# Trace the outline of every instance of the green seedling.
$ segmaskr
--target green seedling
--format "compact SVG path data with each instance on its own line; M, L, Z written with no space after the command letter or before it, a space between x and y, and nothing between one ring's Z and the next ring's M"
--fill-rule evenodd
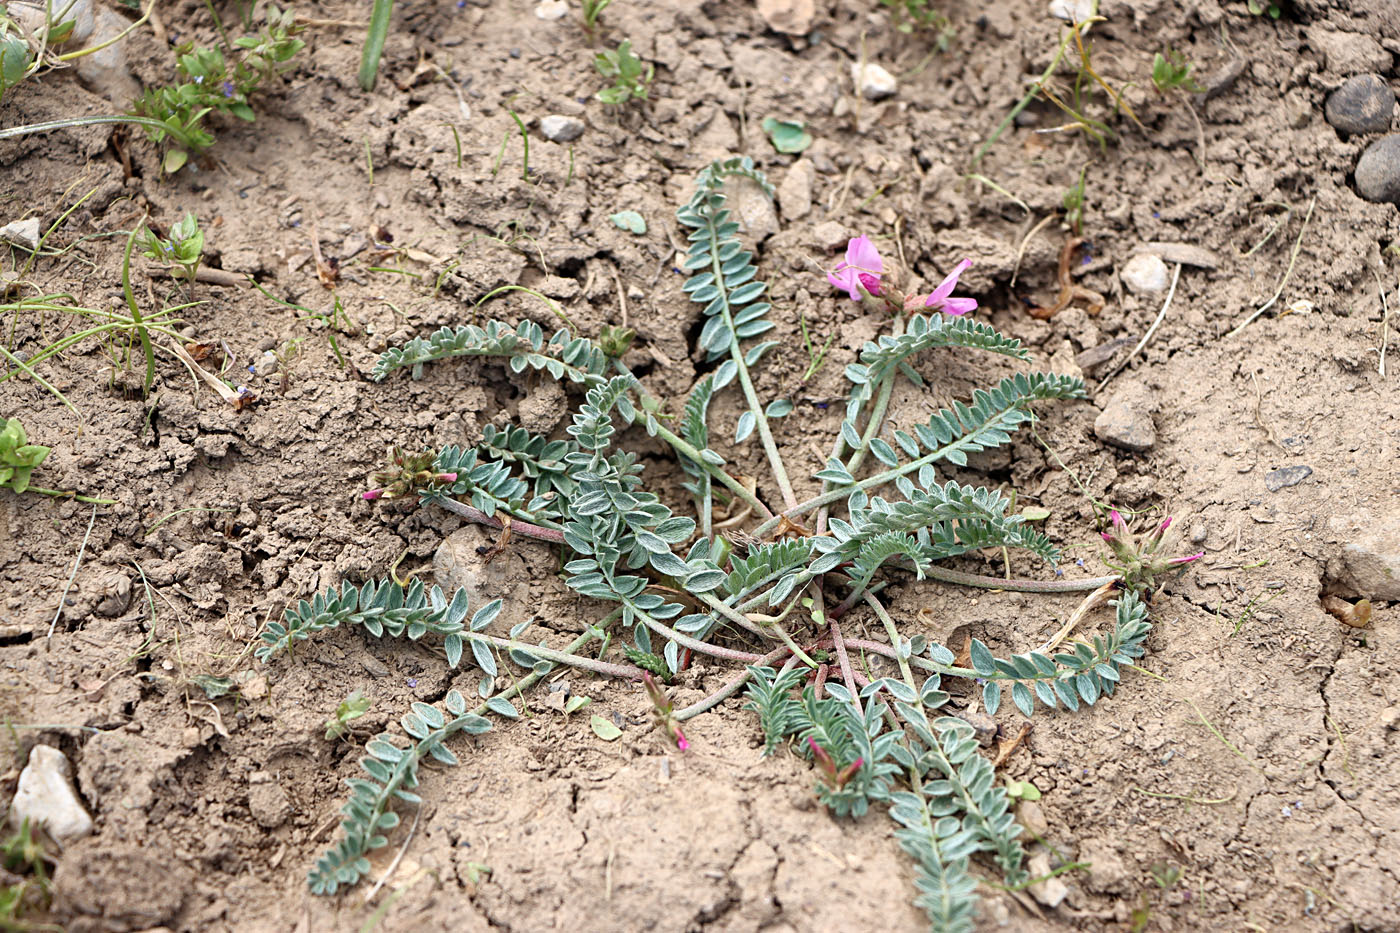
M812 145L814 139L806 129L806 122L782 120L770 116L764 119L762 126L776 150L783 153L801 153Z
M595 95L598 100L611 105L623 105L631 101L648 99L649 87L654 75L654 66L649 63L644 64L632 51L630 40L623 40L615 51L602 51L595 56L594 66L601 75L614 81L614 86L602 89Z
M1280 4L1275 2L1260 2L1260 0L1247 0L1247 8L1252 15L1259 16L1267 15L1271 18L1276 20L1280 18L1282 12L1282 8Z
M18 493L23 493L29 488L31 474L47 457L51 451L49 447L29 444L25 430L18 419L0 419L0 488L7 487Z
M1062 199L1062 203L1065 210L1065 224L1076 238L1082 235L1083 216L1086 203L1085 187L1087 169L1087 165L1082 168L1076 183L1067 189Z
M49 865L53 860L38 837L30 820L25 818L15 833L0 843L0 863L5 871L7 883L0 887L0 931L61 931L62 928L49 924L33 923L23 918L22 913L46 910L50 901Z
M1042 795L1038 788L1030 781L1008 781L1006 787L1008 797L1029 802L1041 800Z
M809 359L809 364L801 379L802 383L810 380L820 369L824 363L830 348L836 336L835 332L831 333L819 350L815 348L809 334L804 314L799 315L800 329L805 349Z
M325 737L327 741L335 741L351 732L351 723L363 716L371 708L372 700L356 690L339 703L334 713L325 723Z
M167 265L173 278L182 279L193 286L202 258L204 236L195 214L187 213L182 219L170 227L168 236L160 237L148 227L144 231L143 255L149 258Z
M374 0L365 41L363 47L358 79L363 91L371 91L375 88L380 61L387 36L393 4L393 0Z
M1183 53L1168 47L1165 53L1156 53L1153 60L1151 76L1154 85L1161 95L1178 88L1193 93L1199 93L1203 90L1191 73L1194 67L1192 63L1188 61Z
M216 140L204 124L210 113L227 114L250 123L256 119L248 98L263 84L285 72L293 56L305 46L295 35L297 28L292 10L282 11L269 3L266 24L257 36L242 36L233 43L240 52L237 61L229 62L221 51L185 44L178 49L177 72L186 79L180 84L147 90L134 104L133 113L155 121L159 128L147 130L157 145L169 145L161 163L165 172L173 174L185 165L192 154L204 153Z
M18 85L33 72L35 61L28 44L23 38L12 34L0 34L0 100L2 100L9 89Z
M611 4L614 0L582 0L581 11L581 20L583 28L591 41L596 33L601 15Z
M946 51L955 35L955 31L947 17L942 11L931 6L928 0L880 0L881 5L890 11L896 30L907 35L917 32L930 32L936 34L936 51Z

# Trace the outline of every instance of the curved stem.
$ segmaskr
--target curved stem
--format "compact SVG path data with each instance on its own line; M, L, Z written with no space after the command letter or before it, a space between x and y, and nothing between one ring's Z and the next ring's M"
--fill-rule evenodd
M753 676L747 668L716 692L698 702L675 713L673 718L679 721L685 721L711 709L740 690ZM780 646L754 662L753 666L766 666L773 663L788 653L789 649L785 646Z
M434 500L434 503L470 521L498 530L504 527L502 522L474 507L450 498ZM561 545L564 541L563 531L537 525L513 518L510 526L512 534Z
M81 126L131 124L164 131L178 142L183 147L192 149L197 148L186 133L153 118L130 115L93 116L75 117L40 123L0 129L0 140L19 137L25 135Z
M498 647L519 651L546 660L618 678L641 681L644 671L640 668L630 665L614 664L576 655L567 650L551 649L508 638L469 632L461 632L462 636L467 640L486 641Z
M72 498L77 501L93 504L117 504L119 500L101 499L80 495L73 491L54 490L30 485L26 491L58 497Z
M935 564L925 568L925 577L943 582L994 590L1047 594L1091 591L1122 579L1115 575L1079 580L1064 580L1041 581L1022 579L1008 579L962 572L939 566Z
M632 601L624 599L623 604L651 630L664 637L696 652L716 657L748 664L761 660L762 656L706 643L678 631L653 618L645 611L639 608Z
M891 398L898 366L890 366L882 377L877 398L861 440L860 448L855 450L845 466L846 470L853 475L855 470L859 468L866 454L869 450L871 440L877 435L882 427ZM895 320L892 336L897 338L904 333L904 314L898 314Z

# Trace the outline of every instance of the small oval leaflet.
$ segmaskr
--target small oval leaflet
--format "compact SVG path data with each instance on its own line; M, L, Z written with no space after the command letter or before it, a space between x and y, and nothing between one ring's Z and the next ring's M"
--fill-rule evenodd
M641 214L633 210L625 210L614 214L609 217L613 224L619 228L635 234L640 235L647 233L647 225Z
M601 739L605 741L614 741L621 737L622 731L613 723L604 717L594 714L590 719L590 726L593 732Z

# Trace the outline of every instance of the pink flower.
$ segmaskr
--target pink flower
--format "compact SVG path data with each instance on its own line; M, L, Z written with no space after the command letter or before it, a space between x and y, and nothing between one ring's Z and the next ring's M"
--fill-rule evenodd
M874 297L880 295L880 276L883 272L883 262L873 243L864 235L849 240L845 260L837 264L835 270L827 275L828 280L834 287L848 292L853 301L861 301L861 288Z
M964 258L928 297L924 303L925 307L941 310L948 314L958 316L974 310L978 307L977 301L971 298L951 297L951 293L956 286L959 276L972 265L972 261Z
M362 499L371 501L381 498L385 492L381 489L373 489L362 493Z

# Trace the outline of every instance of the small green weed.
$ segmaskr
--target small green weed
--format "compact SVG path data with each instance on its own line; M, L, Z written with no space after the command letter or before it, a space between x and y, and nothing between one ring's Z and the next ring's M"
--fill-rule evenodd
M251 123L256 118L248 99L264 82L283 73L292 57L304 47L304 41L293 37L298 30L291 10L282 11L269 4L267 11L267 23L258 36L242 36L233 44L242 50L241 58L230 64L219 49L197 48L188 43L180 47L176 70L187 80L180 84L148 90L134 104L133 112L162 123L164 128L147 130L158 145L174 141L163 157L162 166L167 173L174 173L184 166L192 153L201 154L214 144L214 135L204 127L204 119L212 112L228 114Z
M1266 15L1275 20L1279 19L1283 10L1279 3L1271 2L1260 2L1260 0L1246 0L1248 9L1251 14L1257 16L1261 16Z
M881 5L890 11L896 30L907 35L917 32L931 32L936 34L936 46L938 51L946 51L955 33L947 17L942 11L932 8L927 0L880 0Z
M204 235L194 214L187 212L183 219L171 226L168 236L160 237L148 227L144 231L144 244L143 254L150 259L167 264L173 278L182 279L192 286L202 258Z
M601 75L614 81L613 86L601 90L595 95L598 100L611 105L623 105L631 101L648 99L650 84L654 76L654 66L649 63L644 63L632 52L630 40L623 40L615 51L602 51L595 56L595 67Z
M0 887L0 931L16 931L62 930L58 926L30 922L22 918L22 913L47 909L51 897L47 863L53 861L37 837L27 817L15 833L0 844L0 863L11 877L9 883Z
M1083 214L1086 203L1085 186L1087 169L1087 165L1082 168L1076 183L1066 190L1062 200L1065 211L1065 224L1071 231L1076 238L1082 235Z
M327 741L334 741L351 732L351 723L365 714L371 708L372 700L356 690L339 703L333 715L325 721L325 737Z
M1168 47L1165 53L1157 53L1154 57L1151 74L1152 80L1159 93L1165 94L1176 87L1192 93L1199 93L1203 90L1191 73L1195 67L1186 58L1183 52Z
M596 33L601 15L611 4L613 0L582 0L582 11L581 20L583 28L591 41Z
M0 488L8 487L17 493L24 493L29 487L31 474L47 457L51 451L49 447L29 444L25 430L18 419L0 419Z

